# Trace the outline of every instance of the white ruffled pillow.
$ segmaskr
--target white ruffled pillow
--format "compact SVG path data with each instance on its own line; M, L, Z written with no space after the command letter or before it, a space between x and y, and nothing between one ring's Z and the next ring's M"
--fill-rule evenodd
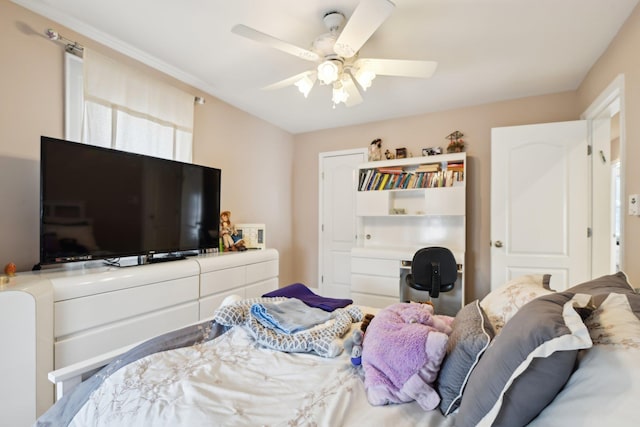
M549 283L550 275L535 274L519 276L511 280L501 287L490 292L480 303L493 327L495 333L497 336L504 326L516 313L523 306L537 297L554 293L549 288Z

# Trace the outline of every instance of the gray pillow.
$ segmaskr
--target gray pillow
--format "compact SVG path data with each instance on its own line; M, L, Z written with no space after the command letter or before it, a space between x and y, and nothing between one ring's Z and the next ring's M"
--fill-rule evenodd
M450 414L459 407L464 388L472 371L489 345L494 336L494 330L478 300L474 300L461 309L456 316L452 325L453 331L450 336L447 346L447 354L440 371L437 383L437 388L441 398L440 409L445 416Z
M524 426L538 415L554 398L569 378L574 368L578 350L591 347L592 342L587 329L574 306L584 307L589 305L590 295L563 292L541 296L522 307L505 326L473 370L467 384L456 420L457 427L482 425L503 426Z
M567 292L569 292L589 294L593 296L592 300L594 307L599 307L602 302L607 298L610 293L634 294L635 291L628 282L625 273L621 272L615 274L602 276L598 278L579 284L567 289Z
M598 294L619 293L632 294L636 292L628 282L625 273L621 272L611 275L607 275L576 285L567 289L566 292L579 293L594 295Z
M628 294L627 297L628 301L633 313L640 319L640 294Z

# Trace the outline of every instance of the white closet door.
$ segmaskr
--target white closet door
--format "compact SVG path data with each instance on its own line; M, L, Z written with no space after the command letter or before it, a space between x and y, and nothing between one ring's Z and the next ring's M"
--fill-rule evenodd
M319 228L319 284L320 292L323 296L339 298L350 298L351 269L351 249L354 245L356 233L355 200L357 177L357 166L366 161L366 149L324 153L320 153L319 178Z

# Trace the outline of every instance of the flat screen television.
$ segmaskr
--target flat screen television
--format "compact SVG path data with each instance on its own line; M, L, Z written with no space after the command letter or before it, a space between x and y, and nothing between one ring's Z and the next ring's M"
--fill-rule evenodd
M218 247L221 173L219 169L67 141L43 136L41 140L40 196L40 265L99 259L116 260L125 257L163 255L168 259L170 254L178 257Z

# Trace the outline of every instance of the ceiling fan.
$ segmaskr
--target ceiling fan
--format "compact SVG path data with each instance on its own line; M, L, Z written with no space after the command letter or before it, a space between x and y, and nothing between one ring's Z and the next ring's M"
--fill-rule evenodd
M333 86L332 99L334 108L339 102L351 107L363 101L360 90L365 91L371 84L376 75L428 78L435 72L438 63L431 61L363 58L359 58L359 51L365 43L390 15L396 5L388 0L361 0L348 21L341 12L333 10L324 14L323 21L329 32L319 36L314 40L310 49L302 48L241 24L235 25L231 32L317 64L315 68L295 75L265 87L264 89L278 89L295 84L306 98L318 79L321 84Z

